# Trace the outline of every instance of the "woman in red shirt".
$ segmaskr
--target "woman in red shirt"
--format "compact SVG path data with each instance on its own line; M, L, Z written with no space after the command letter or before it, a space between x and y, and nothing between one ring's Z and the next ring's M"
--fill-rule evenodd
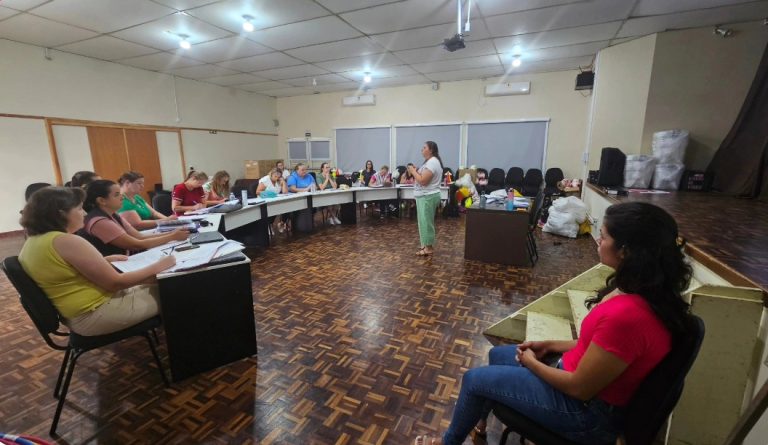
M189 211L199 210L206 207L206 193L202 187L208 179L208 175L203 172L190 172L185 182L176 185L173 190L172 195L172 209L178 217Z
M483 435L490 402L502 403L525 415L545 427L575 442L585 444L614 443L621 432L623 410L644 378L667 354L675 340L689 335L685 321L688 306L681 294L687 288L692 272L679 246L677 224L669 214L657 206L640 202L613 205L607 209L598 245L600 261L616 270L606 281L606 286L587 305L592 309L583 321L578 340L529 342L492 348L489 354L489 366L472 369L465 374L451 424L442 439L425 436L417 437L415 444L461 444L474 427L477 434ZM564 354L556 366L551 367L540 360L549 353Z

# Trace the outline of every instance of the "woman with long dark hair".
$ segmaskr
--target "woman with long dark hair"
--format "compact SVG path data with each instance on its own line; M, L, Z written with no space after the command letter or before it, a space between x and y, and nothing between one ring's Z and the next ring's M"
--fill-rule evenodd
M478 434L483 435L490 401L504 404L568 439L582 444L613 443L621 432L623 412L639 385L670 351L674 343L690 335L686 318L688 306L681 296L690 281L692 272L683 255L676 222L666 211L649 203L631 202L611 206L607 209L598 245L600 261L614 269L604 288L587 304L591 309L583 321L578 341L538 341L492 348L489 355L489 366L472 369L465 374L451 424L442 439L423 436L416 439L417 444L461 444L474 427ZM552 368L540 360L550 353L564 354L556 366Z
M420 248L417 252L417 256L428 256L433 254L435 238L435 214L441 200L439 184L442 177L442 165L437 144L432 141L426 141L422 148L421 153L425 161L418 169L412 164L407 165L408 171L415 179L414 193L416 204L420 243Z

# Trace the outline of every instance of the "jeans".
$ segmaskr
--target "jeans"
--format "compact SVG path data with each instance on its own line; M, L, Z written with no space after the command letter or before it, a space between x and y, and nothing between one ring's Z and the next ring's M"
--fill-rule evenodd
M451 423L443 438L444 445L461 444L479 420L486 418L490 411L493 402L498 402L519 412L548 429L576 442L590 445L612 443L616 441L621 423L621 409L610 405L596 398L588 402L584 402L569 396L557 390L524 367L520 366L516 359L517 346L512 345L492 348L489 354L489 366L471 369L464 375L460 392Z

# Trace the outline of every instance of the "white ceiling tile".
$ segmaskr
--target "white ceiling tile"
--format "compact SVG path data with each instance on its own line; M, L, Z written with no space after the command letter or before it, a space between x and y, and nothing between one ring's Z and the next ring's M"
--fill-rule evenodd
M68 25L55 22L25 13L10 17L0 23L0 38L46 47L53 47L97 36L97 33ZM40 30L45 30L45 32L40 32Z
M212 83L223 86L233 86L256 83L265 81L267 79L260 78L254 75L244 73L234 74L235 75L217 76L204 79L207 82Z
M193 45L188 51L180 48L174 51L180 55L211 63L219 62L227 60L237 59L271 52L272 50L252 41L243 38L238 36L234 36Z
M480 68L476 68L427 74L429 78L434 81L453 81L473 79L493 77L504 75L504 68L499 65L499 66Z
M179 34L188 34L188 41L193 44L223 38L231 34L185 14L176 13L165 18L117 32L112 35L148 46L164 50L168 50L178 48Z
M677 0L673 1L665 0L640 0L633 12L633 17L664 14L716 7L752 2L755 0Z
M325 74L329 73L326 70L312 65L304 64L306 65L300 65L282 68L260 71L254 73L255 75L272 80L280 80Z
M276 97L284 97L306 95L313 94L313 90L309 88L295 87L286 88L274 90L260 91L259 90L259 94Z
M114 60L140 56L157 52L158 50L122 40L107 35L103 35L98 37L78 42L60 46L55 49L105 60Z
M487 16L511 13L554 6L580 2L585 0L517 0L513 1L505 0L482 0L476 3L483 16Z
M303 63L299 60L278 52L271 53L234 60L221 62L218 65L244 72L248 72L262 70L298 65Z
M149 55L120 60L119 63L145 69L155 71L166 71L173 69L197 65L201 65L203 62L198 61L186 58L176 55L168 53L158 53Z
M455 35L457 30L455 22L450 24L436 25L395 32L376 35L371 36L372 39L391 51L426 47L440 45L444 39L449 38ZM464 39L468 41L481 40L489 38L490 36L482 20L471 20L471 33Z
M324 93L334 92L341 91L361 91L362 87L360 83L351 81L350 82L338 83L334 84L320 85L312 88L315 92Z
M456 2L452 0L426 1L421 0L408 0L403 2L393 3L341 14L341 17L353 26L367 34L375 34L446 23L455 23L456 15Z
M373 79L369 86L371 88L395 86L406 85L424 84L432 82L428 78L420 74L406 76L385 78L377 79Z
M402 0L316 0L321 4L333 12L338 13L371 7L389 3L398 2Z
M523 53L521 57L522 62L540 60L565 58L587 56L595 55L599 50L609 46L610 41L606 40L604 41L581 44L539 49ZM502 56L502 63L508 63L513 58L508 53Z
M26 11L33 8L52 0L5 0L2 2L3 6L17 10Z
M208 4L216 2L221 0L153 0L153 1L178 10L185 10L202 6Z
M571 70L576 70L580 68L587 68L592 64L593 56L583 56L579 57L558 59L529 62L525 62L519 67L506 66L507 74L510 76L518 74Z
M386 67L368 71L360 70L348 71L340 74L346 77L362 83L365 74L370 74L373 79L379 79L415 75L420 74L408 65L396 66Z
M413 68L422 73L428 73L459 70L492 66L499 65L499 59L497 55L486 55L488 56L473 57L460 59L414 64L411 65Z
M238 84L237 88L242 89L248 91L256 92L277 89L290 87L287 84L273 81L267 81L265 82L259 82L251 84L239 85Z
M19 14L19 11L13 9L7 8L0 6L0 20L2 20L17 14Z
M281 81L292 86L313 88L313 78L317 85L324 85L341 83L345 83L351 80L336 74L327 74L325 75L311 76Z
M326 10L310 0L229 0L197 8L189 11L188 13L205 21L233 32L249 35L242 30L243 15L250 15L256 30L312 19L329 15Z
M625 19L629 14L634 2L625 0L594 0L587 2L583 2L553 7L502 15L486 18L488 29L492 36L499 37L557 29L575 27Z
M505 54L512 54L514 46L519 46L523 53L536 49L543 48L607 40L614 38L622 23L621 21L615 21L601 24L534 33L494 39L494 42L499 53Z
M278 50L294 48L315 44L347 39L361 36L360 33L336 17L331 16L290 24L253 32L249 34L248 38Z
M385 49L367 37L361 37L359 38L351 39L335 42L309 46L285 51L287 54L309 62L315 62L333 60L371 54L384 53Z
M395 55L406 63L415 63L463 58L492 54L496 54L496 50L491 39L466 43L466 48L451 52L446 50L440 46L435 46L428 48L414 49L394 52Z
M386 53L370 55L365 56L348 58L337 60L317 63L317 65L334 72L342 72L356 70L371 71L383 67L394 65L401 65L403 62L398 58L393 55Z
M182 77L193 79L205 79L211 77L225 76L238 73L236 71L210 64L202 65L169 70L169 73Z
M34 9L33 14L60 22L104 33L110 32L154 20L175 12L173 9L154 3L148 0L134 0L130 1L118 0L56 0Z
M743 21L763 19L768 15L768 2L763 1L754 3L693 11L665 15L634 18L626 21L616 37L626 37L644 35L671 29L678 29Z

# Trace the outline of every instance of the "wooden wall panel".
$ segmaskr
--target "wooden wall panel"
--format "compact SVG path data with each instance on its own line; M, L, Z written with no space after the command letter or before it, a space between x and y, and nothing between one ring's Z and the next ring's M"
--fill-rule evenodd
M154 130L125 129L125 138L127 145L128 158L130 169L143 174L145 179L145 190L142 196L148 200L148 191L153 190L155 184L162 184L162 178L158 148L156 135Z
M122 174L129 169L128 157L123 129L118 128L94 127L88 126L87 130L94 171L103 178L116 181Z

